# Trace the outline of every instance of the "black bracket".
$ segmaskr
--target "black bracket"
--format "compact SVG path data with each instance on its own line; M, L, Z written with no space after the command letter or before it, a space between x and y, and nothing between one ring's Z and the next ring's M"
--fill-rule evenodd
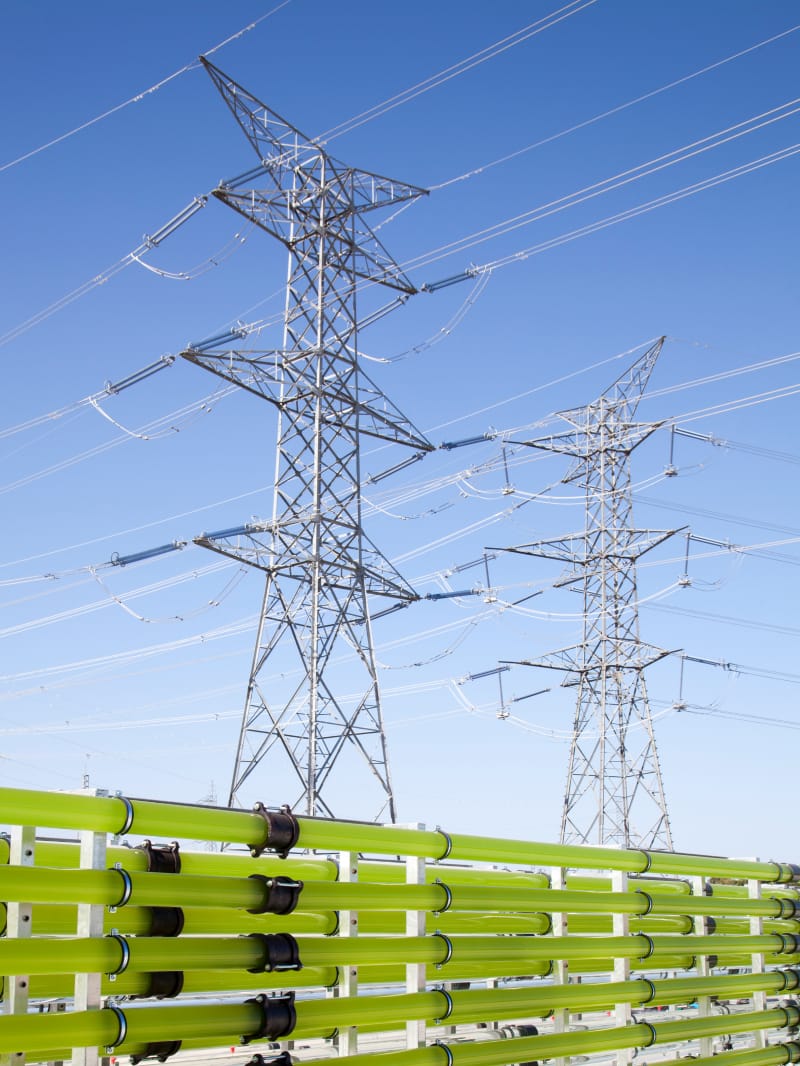
M244 1066L293 1066L294 1061L288 1051L284 1051L279 1055L272 1058L266 1058L259 1053L255 1054Z
M252 933L247 936L260 941L263 951L263 958L261 964L252 968L247 972L256 973L291 970L299 970L303 967L299 957L299 948L296 938L290 934L282 933L272 934Z
M181 868L181 864L178 841L174 841L168 845L155 846L147 839L134 850L143 851L147 857L147 872L179 874Z
M247 1044L254 1040L279 1040L292 1032L296 1024L295 994L293 991L281 996L269 997L263 993L244 1002L257 1004L261 1009L262 1016L258 1030L252 1033L243 1035L241 1039L241 1044Z
M261 845L250 845L250 852L252 857L257 858L267 849L275 851L280 858L285 858L298 841L300 829L298 821L287 804L278 809L267 809L262 802L257 802L252 810L265 821L267 829L266 839Z
M130 999L138 999L149 998L164 999L175 998L182 992L184 984L184 973L180 971L156 971L149 974L149 982L146 992L130 995Z
M247 910L251 914L260 914L269 913L281 915L289 914L296 908L304 883L288 877L280 876L272 878L259 874L251 874L248 878L260 881L265 885L265 896L260 906Z
M149 908L151 921L148 935L154 937L178 937L183 930L185 917L183 909L179 907L164 907L154 906Z
M180 1050L182 1041L170 1041L152 1042L147 1045L144 1051L137 1055L131 1055L131 1065L135 1066L144 1059L154 1058L163 1063L172 1055L176 1053Z

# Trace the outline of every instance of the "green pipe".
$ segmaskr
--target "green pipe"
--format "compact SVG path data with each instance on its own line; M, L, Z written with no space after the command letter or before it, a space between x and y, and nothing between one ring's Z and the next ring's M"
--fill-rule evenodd
M294 857L282 859L269 852L255 860L250 854L230 852L203 852L180 850L180 867L183 874L213 876L245 876L256 873L271 877L280 876L321 881L336 881L338 874L338 863L331 859ZM37 841L35 847L35 864L39 866L76 869L80 867L80 847L77 842ZM130 872L148 872L148 857L145 848L109 845L106 850L106 864L110 867L118 864ZM5 861L0 851L0 864Z
M305 967L288 975L285 971L253 974L241 971L208 970L188 971L183 974L182 996L209 993L222 994L247 991L256 992L282 990L289 986L296 988L332 988L339 982L339 972L337 967ZM152 977L149 973L137 973L129 970L112 979L104 974L101 984L101 995L149 997ZM31 1000L73 997L74 989L74 974L37 975L30 979L29 990ZM394 981L405 980L405 970L395 967L390 979ZM2 978L0 978L0 1002L2 1002ZM387 983L382 972L380 983Z
M654 898L644 893L601 893L565 890L452 886L436 883L427 885L321 882L297 882L299 906L310 913L346 910L505 911L579 913L672 916L725 914L779 917L784 915L784 903L777 900L715 900L705 897ZM79 902L120 907L127 899L138 906L224 907L257 910L265 905L272 880L255 877L200 876L188 874L132 873L124 869L104 870L76 870L0 865L0 893L5 899L35 902ZM786 902L793 912L794 903Z
M640 935L624 937L526 937L468 936L448 938L440 934L426 937L382 936L356 937L294 937L301 965L316 966L387 964L443 964L452 957L457 963L486 962L511 976L513 964L548 963L555 957L571 961L611 957L641 959L652 954L653 965L675 949L676 936L651 938ZM8 974L32 974L92 972L113 973L127 968L135 972L183 969L249 969L263 965L266 945L259 937L138 937L130 939L113 937L53 939L43 937L23 940L6 939L0 943L0 972ZM729 940L733 951L757 943L773 946L781 937L710 937L702 938L703 953L715 953ZM281 937L283 945L293 938Z
M439 830L431 831L299 817L296 847L314 850L369 852L383 854L403 854L429 858L510 863L595 869L601 867L626 872L748 878L769 882L793 882L800 873L792 865L675 853L538 843L469 835L449 835ZM136 832L150 836L216 840L259 848L279 845L266 820L257 813L222 808L196 807L173 803L60 793L56 794L5 788L0 789L0 820L57 829L81 829L118 834Z
M314 914L296 911L289 915L254 915L241 910L218 908L180 908L183 916L182 935L241 934L254 932L331 935L336 932L338 921L336 913ZM124 906L115 911L104 911L104 933L115 931L125 935L147 936L160 935L154 925L159 919L159 908ZM32 909L32 930L35 935L76 935L78 907L67 904L35 904Z
M47 1052L59 1047L108 1046L125 1053L150 1042L187 1039L217 1041L223 1038L255 1035L261 1028L262 1013L258 1004L247 1002L239 1004L127 1008L122 1011L107 1008L95 1011L0 1017L0 1052L8 1053L24 1048L27 1053ZM354 1025L391 1028L413 1018L439 1020L447 1015L448 996L436 991L374 998L307 1001L296 1004L296 1025L272 1036L289 1036L298 1039L329 1034L339 1027ZM608 1050L619 1045L615 1042L621 1033L637 1031L634 1046L644 1046L733 1032L784 1027L800 1020L800 1009L780 1008L768 1011L680 1020L655 1027L634 1025L625 1030L598 1030L582 1033L582 1052ZM577 1033L513 1039L505 1045L507 1053L500 1061L523 1061L523 1047L543 1058L565 1053ZM490 994L453 994L452 999L462 1001L460 1020L473 1020L489 1008ZM504 1001L498 1016L511 1016L520 1006L521 996L508 996L501 992L490 998L496 1003ZM486 1062L476 1045L471 1046L477 1055L458 1056L459 1066ZM449 1050L461 1049L470 1045L456 1045ZM587 989L586 1003L594 990Z

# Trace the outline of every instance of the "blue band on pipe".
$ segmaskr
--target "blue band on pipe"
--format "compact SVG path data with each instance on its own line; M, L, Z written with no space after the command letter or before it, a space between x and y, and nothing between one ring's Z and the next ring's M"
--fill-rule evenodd
M449 910L452 904L452 892L449 886L439 879L436 879L435 884L439 885L445 892L445 900L444 905L432 913L439 915Z
M441 1048L445 1053L447 1057L446 1062L446 1066L453 1066L454 1057L450 1047L445 1043L441 1041L435 1041L431 1046Z
M444 1013L434 1020L434 1024L437 1025L441 1024L449 1018L453 1010L453 1002L452 997L446 989L440 987L435 990L444 997L446 1002L446 1010Z
M123 825L118 831L116 835L121 836L125 834L131 829L134 818L134 810L133 805L130 800L125 797L119 796L118 799L125 805L125 819Z
M446 954L444 959L440 962L436 964L437 969L446 964L452 959L453 950L450 938L438 931L433 934L434 936L440 939L445 943L446 949Z
M116 970L107 972L109 976L115 976L121 974L126 970L130 960L130 947L126 938L117 934L111 934L109 938L115 940L120 946L122 954L122 958L120 964Z
M645 916L651 913L653 909L654 902L652 897L648 893L641 890L636 890L637 894L643 896L646 901L647 909L639 916Z
M642 1000L642 1003L645 1004L652 1002L655 997L657 993L656 987L653 981L647 978L639 978L650 987L650 995L646 999Z
M644 960L651 957L654 953L655 949L655 945L653 939L649 935L642 933L638 934L648 942L649 949L646 954L638 957L642 960Z
M123 881L123 892L119 901L111 905L116 908L125 906L131 898L132 890L132 880L128 871L120 867L115 867L116 872L120 875Z
M127 1035L128 1026L126 1017L123 1011L119 1007L111 1005L106 1008L113 1012L116 1016L119 1028L117 1038L109 1047L110 1050L123 1042Z
M444 853L435 861L441 861L449 857L452 850L452 837L445 831L441 827L437 826L434 831L438 833L444 838L446 845Z

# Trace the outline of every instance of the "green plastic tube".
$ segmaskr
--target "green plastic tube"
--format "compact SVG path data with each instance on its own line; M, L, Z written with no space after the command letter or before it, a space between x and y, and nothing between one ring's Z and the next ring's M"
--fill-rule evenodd
M793 882L799 874L796 867L785 864L676 853L529 842L387 826L299 817L297 847L314 850L349 851L469 861L556 866L589 869L605 868L637 873L742 878L771 882ZM223 841L257 849L270 845L268 822L257 813L125 798L50 793L0 788L0 821L59 829L84 829L119 834L131 831L145 835Z

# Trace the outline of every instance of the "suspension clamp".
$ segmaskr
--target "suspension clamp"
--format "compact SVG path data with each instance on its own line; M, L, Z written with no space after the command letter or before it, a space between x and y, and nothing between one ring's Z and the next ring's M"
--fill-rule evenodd
M279 1040L292 1032L296 1024L295 992L293 991L281 996L269 997L263 993L256 997L244 1001L258 1005L261 1009L261 1018L259 1028L255 1032L243 1035L241 1039L241 1044L247 1044L254 1040L266 1039L271 1040Z
M264 898L259 906L247 910L251 914L261 914L268 913L280 915L288 914L295 910L299 896L304 886L304 882L295 880L289 877L279 876L273 878L258 874L251 874L248 878L262 882L265 891Z
M257 858L267 849L275 851L280 858L286 858L289 852L297 843L300 831L299 823L288 805L284 805L279 809L267 809L262 802L257 802L253 807L253 812L265 821L267 829L266 839L261 845L250 845L250 852L252 857Z

